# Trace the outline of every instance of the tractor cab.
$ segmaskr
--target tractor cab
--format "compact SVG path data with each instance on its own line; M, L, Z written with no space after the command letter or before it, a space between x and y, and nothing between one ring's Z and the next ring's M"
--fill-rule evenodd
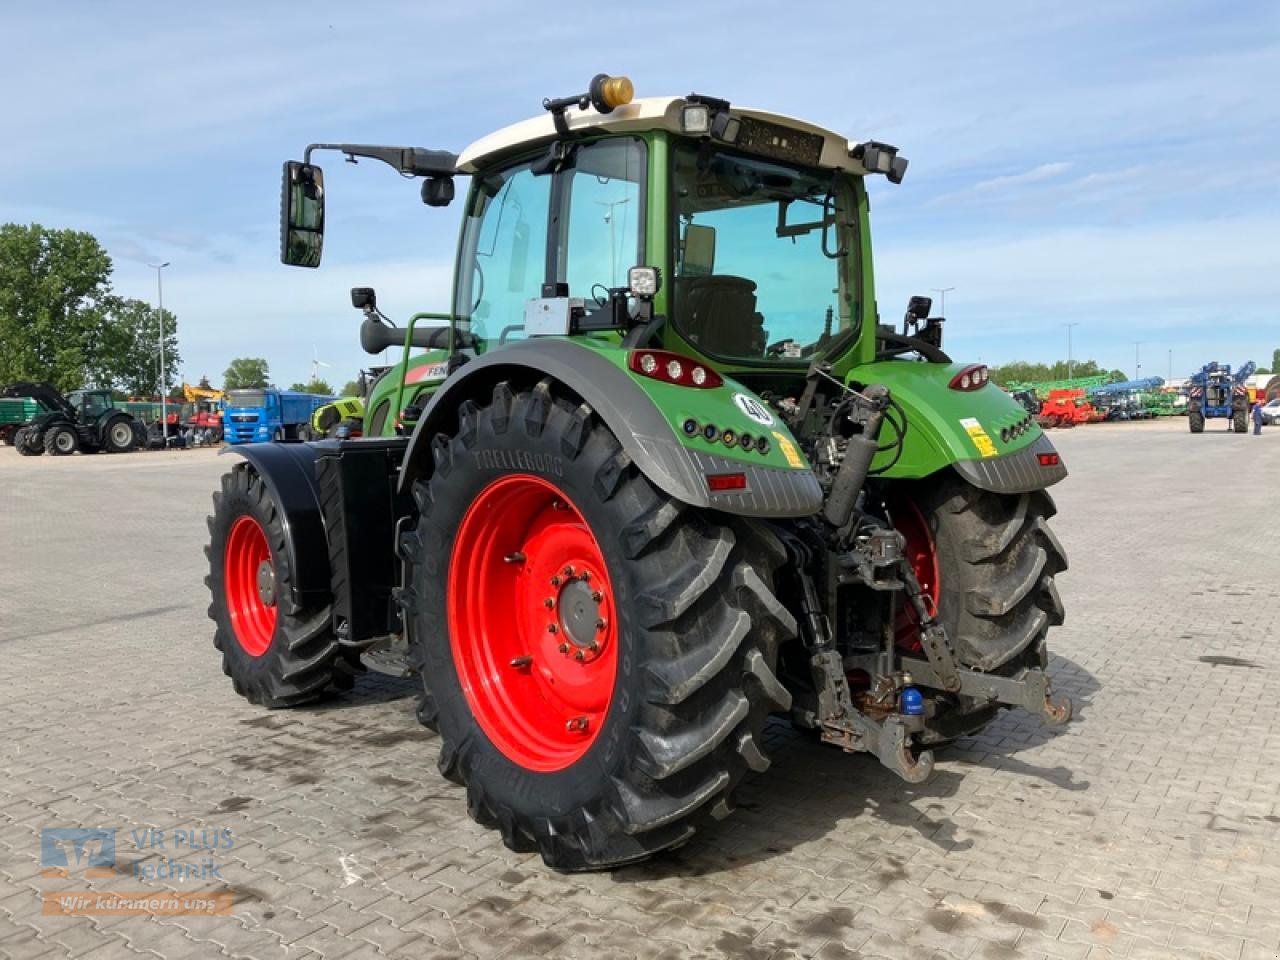
M115 405L111 391L106 389L74 391L68 395L68 400L77 410L82 423L91 424L109 411L114 409Z

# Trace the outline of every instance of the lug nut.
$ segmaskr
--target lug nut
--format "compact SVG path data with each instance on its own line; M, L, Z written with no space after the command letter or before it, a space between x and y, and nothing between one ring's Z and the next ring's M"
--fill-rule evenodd
M553 623L554 624L548 624L547 628L547 632L551 634L555 634L559 631L557 625Z
M600 603L603 599L603 595L601 591L594 591L592 594L592 600L596 603Z
M587 583L590 579L591 575L589 570L583 570L580 575L580 579Z
M603 619L597 619L596 623L596 627L597 631L604 631L607 626L607 622Z
M548 609L554 608L555 604L555 600L551 597L547 597L544 601L544 607Z
M579 650L575 652L574 657L576 661L581 662L585 661L585 654L583 650Z
M550 579L550 583L552 587L557 587L561 585L561 581L560 577L556 576L552 576Z
M588 727L588 720L584 715L570 719L566 724L566 730L570 732L578 731L585 732Z
M564 577L572 577L574 574L574 569L572 565L566 565L563 570Z
M569 651L569 647L568 643L561 643L558 648L559 652L566 655Z

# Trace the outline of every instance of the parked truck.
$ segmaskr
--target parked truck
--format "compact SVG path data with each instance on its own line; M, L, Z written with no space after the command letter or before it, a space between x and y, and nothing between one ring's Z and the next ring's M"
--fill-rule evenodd
M227 391L223 416L223 431L225 440L232 445L268 441L298 440L300 428L305 432L316 409L339 398L296 391L288 391L270 387L258 389L239 389Z
M902 181L907 164L894 147L704 95L633 100L630 80L598 74L584 92L543 101L546 113L483 138L462 152L356 144L314 145L284 167L281 260L310 268L321 263L326 190L313 154L328 148L420 178L428 206L448 206L459 178L469 177L451 309L387 329L368 289L354 292L368 332L404 348L400 364L369 397L387 411L361 440L243 445L215 495L207 558L214 641L235 692L266 708L294 707L347 687L365 667L417 677L419 721L436 732L441 775L466 786L468 812L510 845L562 870L613 868L680 845L732 812L732 791L747 772L769 768L764 725L773 713L847 752L866 752L911 784L931 775L935 747L985 727L1005 708L1021 708L1054 725L1069 720L1071 704L1050 694L1046 636L1065 614L1054 580L1068 561L1048 522L1056 510L1046 489L1067 475L1061 458L1032 415L989 381L985 365L951 360L928 297L911 297L901 330L878 324L866 180Z

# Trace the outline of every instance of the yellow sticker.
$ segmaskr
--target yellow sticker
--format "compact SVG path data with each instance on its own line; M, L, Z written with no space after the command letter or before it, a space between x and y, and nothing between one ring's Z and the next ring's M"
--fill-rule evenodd
M784 435L779 432L774 431L772 435L777 442L782 451L785 458L790 466L794 468L800 468L804 467L804 462L793 443Z
M962 418L960 423L970 437L980 454L984 458L997 456L998 452L993 442L978 420L974 418Z

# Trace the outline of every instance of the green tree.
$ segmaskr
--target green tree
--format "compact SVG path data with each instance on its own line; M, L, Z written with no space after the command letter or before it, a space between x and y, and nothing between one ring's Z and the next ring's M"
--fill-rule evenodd
M348 397L357 397L361 395L361 385L359 380L353 380L347 382L342 389L341 396Z
M213 389L207 375L202 375L198 383L198 389L211 390Z
M240 357L233 359L224 373L224 390L264 388L269 384L269 366L266 359L255 357Z
M92 354L110 292L111 259L92 235L82 231L49 229L39 225L0 224L0 345L0 382L23 379L49 380L64 391L82 386L98 361Z
M990 379L998 385L1005 386L1011 383L1036 383L1063 380L1070 378L1092 377L1106 375L1109 381L1128 379L1123 372L1117 370L1107 371L1102 369L1096 361L1090 359L1070 363L1062 360L1049 364L1024 361L1015 361L990 368Z
M147 302L108 296L99 325L89 336L90 356L86 363L87 378L95 384L119 389L131 396L158 396L161 391L159 367L159 350L160 328L156 309ZM177 333L177 317L165 309L163 319L165 350L164 390L173 389L178 382L177 371L181 363Z
M333 395L333 390L329 383L322 379L317 379L306 383L296 382L290 388L291 390L321 395Z
M1280 348L1276 348L1273 353L1270 372L1275 373L1280 373Z

